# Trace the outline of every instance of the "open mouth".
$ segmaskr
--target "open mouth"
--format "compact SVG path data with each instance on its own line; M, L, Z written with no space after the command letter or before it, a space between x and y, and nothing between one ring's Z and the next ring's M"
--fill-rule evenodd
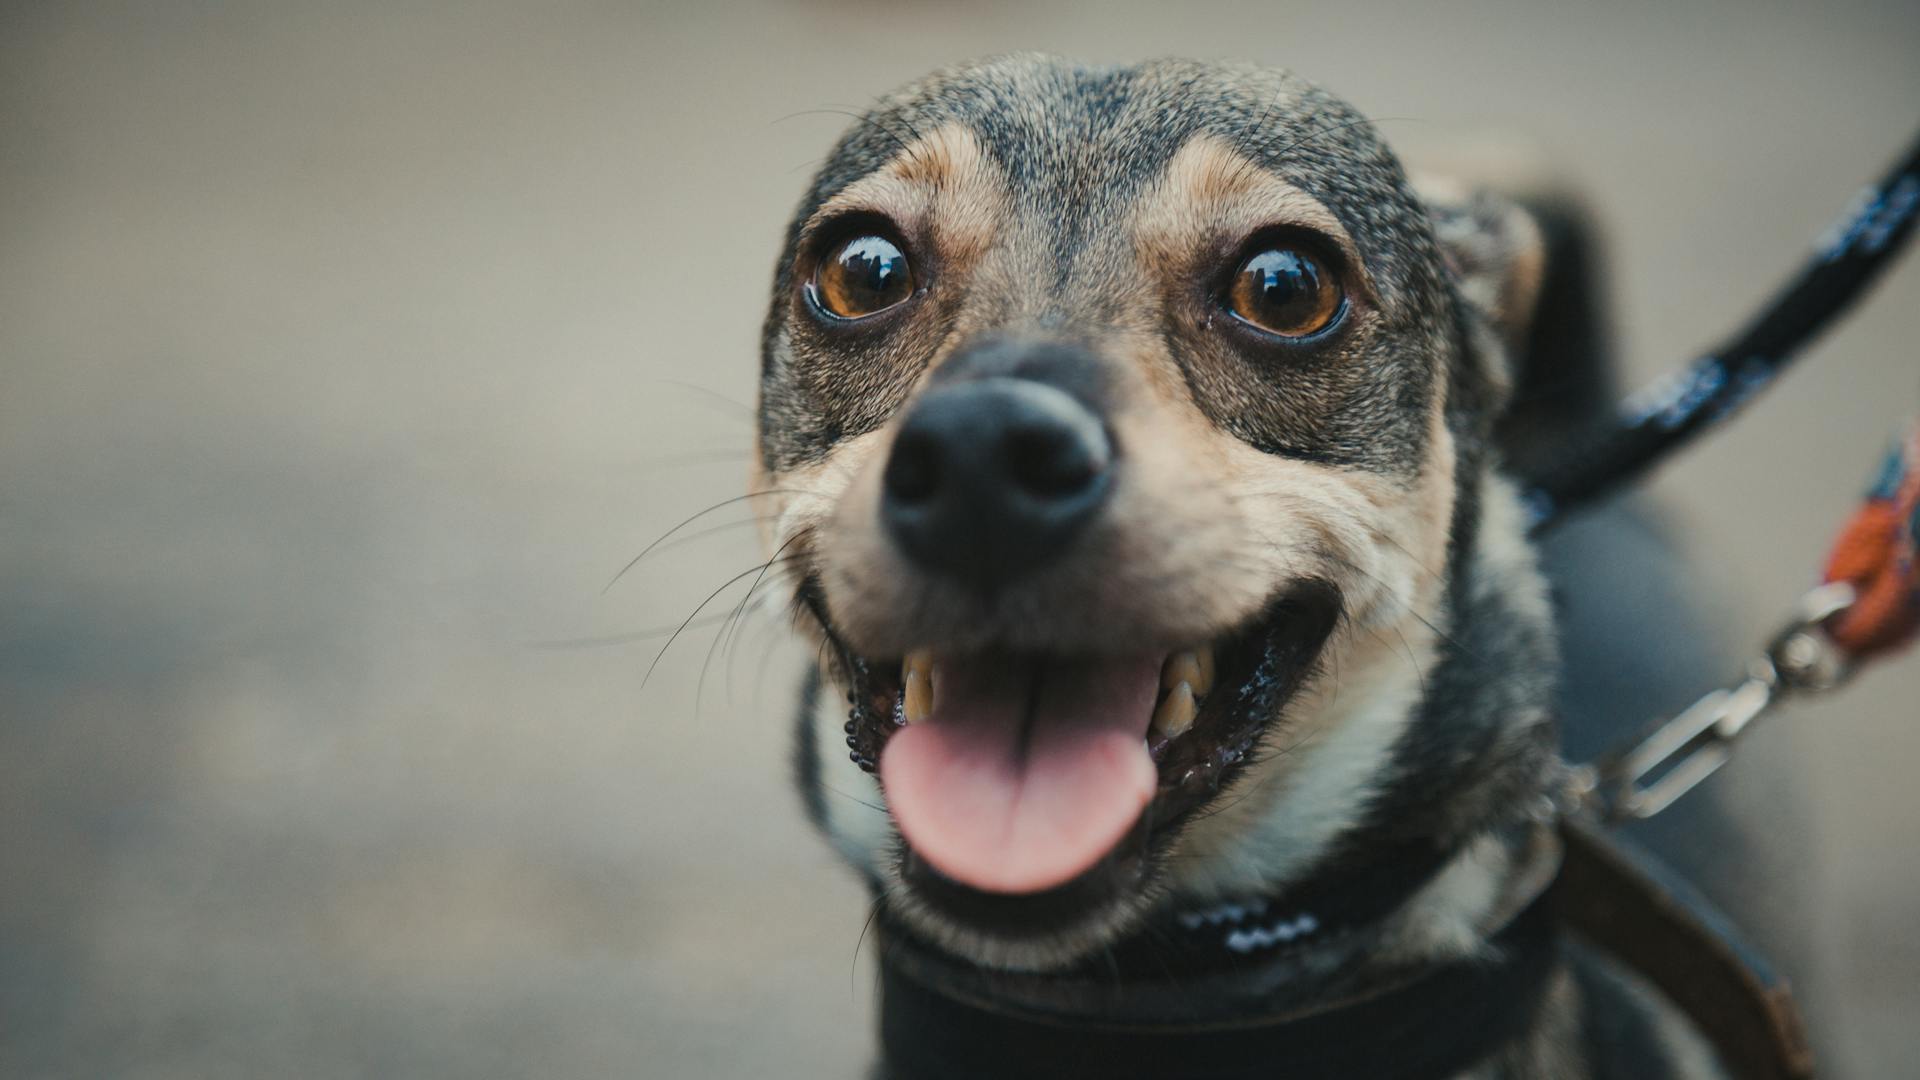
M922 650L897 658L868 658L851 653L833 633L817 596L809 599L843 665L851 706L846 729L851 758L864 769L877 772L906 846L900 871L930 902L973 924L1005 922L1033 932L1035 914L1067 915L1139 880L1150 852L1226 788L1254 753L1267 727L1310 672L1340 614L1338 590L1320 581L1292 585L1250 623L1213 641L1166 653L1091 657L998 653L951 655Z

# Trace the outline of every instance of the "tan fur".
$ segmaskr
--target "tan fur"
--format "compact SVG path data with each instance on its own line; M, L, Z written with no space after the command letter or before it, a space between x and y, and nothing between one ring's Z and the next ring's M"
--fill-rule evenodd
M964 272L990 248L1007 218L1007 187L998 167L982 151L975 136L963 124L946 125L909 144L887 166L854 183L823 204L810 218L804 232L809 235L824 223L851 212L863 211L883 214L910 231L930 234L949 272Z
M1271 730L1270 761L1244 780L1248 791L1192 828L1180 848L1180 862L1191 887L1222 895L1257 892L1297 875L1362 814L1390 750L1408 722L1436 653L1433 624L1443 583L1436 569L1442 564L1454 497L1449 434L1436 401L1430 421L1434 450L1412 493L1375 478L1349 475L1240 448L1233 452L1247 483L1264 483L1277 494L1246 507L1251 529L1292 539L1299 565L1275 564L1272 573L1323 573L1347 591L1351 626L1329 643L1321 675Z
M1177 648L1208 640L1254 615L1282 582L1316 575L1342 584L1359 621L1371 624L1375 597L1393 598L1392 625L1422 603L1411 582L1428 573L1404 561L1438 565L1451 498L1416 495L1378 476L1265 455L1217 429L1196 407L1156 326L1168 290L1208 238L1290 223L1332 236L1358 267L1351 240L1325 206L1246 160L1219 140L1202 136L1178 152L1130 226L1143 271L1128 286L1133 300L1114 306L1133 315L1105 328L1099 342L1123 386L1113 431L1127 458L1129 478L1084 554L1031 586L1018 610L987 612L908 567L877 527L880 471L893 426L835 449L830 479L782 479L838 501L832 515L819 515L821 565L832 615L854 645L887 656L930 645L959 649L991 642L1018 647L1073 649ZM979 161L970 137L945 127L832 199L817 219L851 209L880 209L912 223L943 192L973 221L990 219L998 201L974 188L992 171ZM1422 491L1451 484L1450 443L1434 402L1436 466L1420 480ZM1017 253L968 251L982 272L1010 273ZM954 314L957 339L980 315ZM1372 287L1361 272L1353 280L1363 297ZM957 229L972 245L980 228Z
M1275 728L1278 752L1242 781L1252 794L1193 826L1176 859L1173 886L1200 894L1262 888L1297 872L1356 820L1434 658L1433 620L1453 498L1452 442L1438 397L1429 405L1431 454L1410 485L1384 477L1265 454L1220 430L1197 407L1162 336L1151 332L1164 297L1209 239L1275 225L1306 226L1334 239L1359 267L1351 239L1321 203L1253 165L1220 141L1202 136L1178 152L1129 225L1140 263L1133 326L1109 327L1099 340L1121 385L1112 430L1126 457L1127 477L1098 532L1073 561L1024 590L1031 602L1018 610L986 612L907 565L878 527L880 476L895 424L844 443L823 462L768 481L806 494L782 498L773 542L817 529L814 551L833 619L854 646L883 657L930 645L957 649L990 642L1021 647L1089 651L1200 645L1255 616L1282 582L1318 577L1340 586L1350 624L1329 648L1324 675ZM834 198L816 219L853 209L881 210L908 224L935 213L941 243L960 243L974 266L1003 257L978 248L999 203L979 185L992 174L965 133L945 128ZM992 950L994 943L965 941L927 921L903 895L902 914L948 946ZM1022 966L1057 958L996 954L982 960ZM1364 299L1372 287L1361 274L1352 283ZM1063 955L1081 943L1061 941Z
M1282 583L1316 577L1337 584L1346 600L1349 625L1329 648L1324 675L1275 728L1282 749L1242 781L1252 794L1195 824L1177 854L1173 886L1200 894L1262 888L1299 870L1355 820L1435 656L1431 629L1453 498L1452 442L1438 397L1429 404L1431 455L1411 483L1262 453L1221 430L1199 410L1156 325L1168 291L1191 279L1190 265L1212 239L1279 225L1306 227L1335 240L1354 267L1363 265L1342 225L1322 204L1208 136L1182 148L1127 225L1139 263L1130 318L1105 329L1099 340L1120 386L1112 427L1129 472L1102 524L1074 560L1023 590L1030 602L1018 609L987 612L907 565L879 527L880 476L897 422L841 444L821 463L766 480L768 486L805 492L781 497L770 541L776 546L809 531L832 618L854 647L884 657L921 647L963 648L986 643L1074 651L1185 647L1206 642L1254 617ZM985 249L1005 204L972 138L961 129L942 128L830 200L808 226L852 210L884 212L910 230L931 220L944 273L987 272L1015 255ZM957 941L935 924L920 929L977 954L994 943ZM982 960L1022 966L1058 958L997 954ZM837 744L837 711L823 720L822 746ZM1373 292L1363 272L1349 282L1363 303ZM910 922L918 911L904 894L897 902Z
M1191 274L1182 274L1216 236L1243 237L1263 228L1291 225L1311 229L1334 239L1356 272L1355 281L1366 296L1373 297L1376 290L1352 239L1337 217L1318 200L1255 164L1222 139L1202 134L1188 141L1174 156L1158 184L1142 199L1129 224L1142 265L1162 277L1184 284L1191 281Z
M782 466L755 478L775 496L768 547L805 559L780 567L823 613L851 671L869 672L912 651L983 654L998 649L1053 655L1188 649L1231 638L1237 665L1250 623L1284 651L1286 629L1313 633L1317 665L1274 658L1182 738L1213 738L1208 718L1249 714L1248 700L1280 700L1257 749L1174 742L1161 768L1186 769L1184 754L1220 754L1227 771L1163 774L1143 853L1123 847L1107 866L1139 873L1124 879L1084 874L1068 922L1046 917L1030 934L974 912L897 856L902 843L873 776L837 775L833 798L811 808L844 856L880 885L885 912L930 944L983 968L1046 972L1086 959L1135 927L1154 907L1270 896L1313 878L1336 851L1361 860L1406 834L1462 846L1446 866L1366 933L1317 936L1289 961L1311 975L1301 991L1489 953L1489 938L1537 896L1559 864L1552 832L1532 808L1549 767L1552 619L1514 489L1496 475L1490 436L1546 274L1541 232L1523 211L1472 186L1424 185L1418 198L1361 117L1298 79L1246 67L1166 63L1111 73L1026 56L940 73L886 103L891 124L856 127L824 167L777 280L763 360L762 452ZM1071 360L1053 374L1095 413L1115 448L1105 501L1070 540L992 588L954 585L939 557L910 562L882 522L883 473L903 419L961 348L972 379L1007 359ZM1323 335L1288 342L1238 324L1222 300L1222 278L1264 237L1295 237L1346 291L1340 321ZM835 220L856 212L882 219L916 264L913 298L860 327L822 318L806 305L805 282ZM1581 986L1556 971L1533 1029L1469 1074L1584 1077ZM814 763L840 757L845 685L819 695L809 736ZM865 767L885 713L861 699L850 741ZM1323 645L1310 602L1322 581L1338 591L1338 625ZM1232 786L1208 793L1178 786L1213 774ZM1290 681L1280 698L1263 698L1271 671ZM1663 1031L1680 1062L1705 1058ZM1022 920L1029 898L1008 897L1004 914ZM1271 606L1293 589L1305 616ZM898 688L864 673L856 681L882 694Z

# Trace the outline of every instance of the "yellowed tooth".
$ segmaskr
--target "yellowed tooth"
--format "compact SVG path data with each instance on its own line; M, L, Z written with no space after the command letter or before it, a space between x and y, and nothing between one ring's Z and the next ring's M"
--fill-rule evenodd
M1173 687L1155 710L1151 723L1152 730L1168 739L1178 738L1191 727L1197 711L1193 689L1189 683L1182 681Z
M1200 687L1202 668L1196 652L1188 650L1171 654L1163 664L1160 681L1161 688L1168 690L1183 682L1187 683L1200 693L1205 693Z
M1196 696L1203 697L1210 692L1214 682L1216 672L1215 659L1211 647L1203 647L1195 653L1197 672L1197 678L1190 681Z
M903 713L905 721L910 724L926 718L931 712L933 699L932 658L930 652L923 650L908 654L903 663Z

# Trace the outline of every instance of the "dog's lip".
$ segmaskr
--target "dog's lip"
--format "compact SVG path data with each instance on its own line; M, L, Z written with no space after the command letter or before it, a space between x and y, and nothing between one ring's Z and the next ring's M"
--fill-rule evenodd
M1104 857L1067 883L1032 894L986 893L945 878L903 844L899 873L921 901L947 918L979 931L1009 938L1030 936L1043 928L1069 926L1077 910L1084 919L1123 892L1140 887L1151 871L1155 856L1197 813L1233 783L1279 710L1305 679L1341 615L1340 595L1334 586L1316 579L1294 583L1281 590L1256 618L1213 642L1219 672L1189 731L1174 740L1148 735L1158 774L1157 789L1135 824ZM900 659L868 660L848 650L825 617L825 604L817 592L802 599L820 622L845 672L851 707L846 729L851 759L873 771L888 739L905 725Z

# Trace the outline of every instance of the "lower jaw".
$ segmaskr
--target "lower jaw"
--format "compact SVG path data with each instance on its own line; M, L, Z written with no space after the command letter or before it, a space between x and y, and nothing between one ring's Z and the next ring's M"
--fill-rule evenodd
M1140 846L1125 854L1119 851L1069 883L1043 892L1015 895L983 892L945 878L909 851L902 851L893 868L896 880L877 916L889 949L898 948L901 937L980 969L1019 975L1050 976L1070 972L1134 929L1150 912L1158 898L1151 856Z

